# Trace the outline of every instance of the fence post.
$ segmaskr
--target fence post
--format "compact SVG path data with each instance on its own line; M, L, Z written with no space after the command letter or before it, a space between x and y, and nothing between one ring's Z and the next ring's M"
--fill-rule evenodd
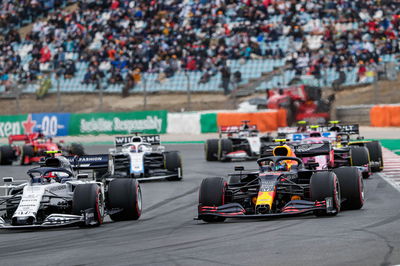
M378 77L376 69L372 70L374 71L373 73L374 77L373 81L374 97L373 103L376 104L380 103L379 102L379 95L378 88L379 90L378 81Z
M143 103L143 110L146 110L147 108L147 81L143 74L143 98L144 96Z
M187 72L188 71L185 71L185 75L187 79L187 108L189 112L191 109L191 87L189 75Z
M103 109L103 91L102 78L98 77L97 79L97 83L96 85L99 90L99 111L102 111Z
M57 78L57 108L58 112L61 112L61 98L60 83L60 74L59 76L57 72L56 76Z

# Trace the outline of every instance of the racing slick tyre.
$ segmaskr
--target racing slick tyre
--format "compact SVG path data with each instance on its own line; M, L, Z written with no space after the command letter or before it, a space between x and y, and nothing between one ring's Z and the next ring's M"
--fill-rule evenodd
M34 153L33 147L29 145L24 145L19 149L21 150L19 163L20 165L24 165L25 163L25 158L28 157L33 157Z
M213 177L211 178L206 178L202 181L199 192L199 206L213 206L217 207L223 205L225 200L226 183L222 177ZM209 223L216 222L222 222L226 219L223 217L203 215L200 218L204 221Z
M89 209L92 209L94 213L93 222L92 224L82 224L81 227L87 227L98 226L102 224L104 216L104 200L103 195L100 188L97 184L80 184L75 187L73 195L72 204L72 213L76 215L82 215L82 211L83 212Z
M367 148L369 152L371 162L379 162L379 166L375 165L372 166L371 169L372 172L379 172L383 170L383 162L382 149L381 145L379 141L370 141L372 142L367 142L365 143Z
M136 179L126 178L117 178L112 180L109 184L108 189L108 209L120 209L121 211L114 213L110 213L110 218L115 221L137 220L141 216L142 208L142 197L140 185Z
M218 159L218 154L217 156L218 150L219 140L217 139L210 139L206 141L204 148L205 148L205 152L206 160L209 161L217 161Z
M337 177L334 173L330 172L317 172L312 175L310 183L310 195L312 201L324 201L328 197L332 198L332 204L333 212L328 213L324 210L318 210L313 213L318 216L333 216L337 215L340 210L341 202L341 194L339 181Z
M218 145L218 160L223 161L227 161L225 162L232 160L229 158L224 158L226 154L231 153L233 150L233 145L231 140L229 139L220 139Z
M1 146L0 149L0 165L11 165L15 157L13 148L10 146Z
M363 166L368 165L369 167L370 158L368 150L366 147L354 146L350 146L350 154L351 166ZM363 178L368 178L370 173L368 172L363 172Z
M341 167L333 170L337 177L339 181L340 186L341 196L345 201L341 204L344 209L352 210L357 209L361 209L364 203L364 190L363 179L360 171L355 167Z
M168 171L176 173L176 176L170 177L166 179L172 181L177 181L182 179L182 163L181 158L179 152L175 151L169 151L171 152L166 152L164 153L165 157L164 156L165 167Z
M76 143L71 143L70 150L70 155L76 155L81 156L85 155L84 148L82 144Z

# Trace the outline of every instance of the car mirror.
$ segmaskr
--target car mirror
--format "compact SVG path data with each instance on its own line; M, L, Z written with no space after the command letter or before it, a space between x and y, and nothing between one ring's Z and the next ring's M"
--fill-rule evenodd
M244 166L235 166L234 169L234 171L243 171L244 170Z
M14 181L13 177L3 177L3 182L6 183L10 183L14 182Z
M89 175L87 174L78 174L77 177L78 181L80 179L88 179L89 177Z

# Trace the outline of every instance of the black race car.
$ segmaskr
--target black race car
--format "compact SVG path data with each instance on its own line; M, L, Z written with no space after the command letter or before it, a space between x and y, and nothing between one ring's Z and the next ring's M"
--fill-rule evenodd
M228 218L258 218L297 215L308 213L313 213L318 216L328 215L332 216L337 215L342 208L353 209L358 209L362 208L364 201L363 179L359 170L355 167L341 167L332 171L328 170L319 171L307 169L300 158L284 156L272 156L256 160L260 169L256 171L244 171L244 167L235 167L236 173L228 175L228 181L221 177L206 178L202 181L199 192L198 219L207 222L220 222Z

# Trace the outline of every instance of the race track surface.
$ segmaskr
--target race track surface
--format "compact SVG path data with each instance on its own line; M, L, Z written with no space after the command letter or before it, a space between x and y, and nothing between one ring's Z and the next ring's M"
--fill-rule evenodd
M161 181L142 183L144 209L142 216L138 221L129 222L112 222L107 218L107 222L100 227L89 229L81 229L77 227L35 231L0 231L0 265L391 265L400 263L400 193L377 174L365 181L366 189L366 202L362 210L341 212L338 216L329 218L318 218L311 216L270 220L228 220L224 223L208 224L193 219L197 213L198 188L203 177L222 176L233 170L234 165L243 165L247 168L255 168L255 162L233 163L205 162L202 144L167 145L168 150L178 149L182 152L184 166L184 180L176 182ZM13 176L23 178L27 167L12 166L1 166L1 176ZM107 152L109 146L93 146L85 149L91 154Z

